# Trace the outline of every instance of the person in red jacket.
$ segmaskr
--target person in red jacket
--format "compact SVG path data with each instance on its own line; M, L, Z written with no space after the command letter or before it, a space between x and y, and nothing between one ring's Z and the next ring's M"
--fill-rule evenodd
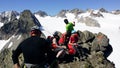
M63 33L58 42L60 46L61 45L64 45L66 33Z
M64 46L60 46L59 43L59 39L60 39L58 35L58 32L54 32L52 40L52 47L54 51L56 54L56 58L58 58L62 56L64 56L66 47Z
M79 37L78 33L74 30L73 30L69 40L68 46L68 50L69 54L73 55L76 54L76 48L74 47L78 46L77 42L78 42Z

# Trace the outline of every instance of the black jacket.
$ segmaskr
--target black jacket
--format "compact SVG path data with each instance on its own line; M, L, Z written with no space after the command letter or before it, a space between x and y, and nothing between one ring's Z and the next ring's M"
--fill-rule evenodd
M18 56L22 53L23 53L24 59L24 63L39 64L43 64L44 61L45 63L45 61L49 63L51 63L52 60L55 59L55 56L51 49L50 45L48 43L45 39L35 36L28 38L19 44L19 45L15 51L14 50L12 57L14 65L15 63L19 63L18 60Z

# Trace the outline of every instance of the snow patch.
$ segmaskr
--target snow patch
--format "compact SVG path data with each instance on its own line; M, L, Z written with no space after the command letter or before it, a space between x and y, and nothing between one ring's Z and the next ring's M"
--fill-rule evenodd
M21 17L19 16L15 17L18 19Z
M4 24L0 22L0 29Z
M21 36L20 34L19 37L17 39L18 41L21 37Z
M9 48L13 45L13 41L12 43L11 41L8 47Z
M0 51L2 49L7 42L7 40L0 40Z

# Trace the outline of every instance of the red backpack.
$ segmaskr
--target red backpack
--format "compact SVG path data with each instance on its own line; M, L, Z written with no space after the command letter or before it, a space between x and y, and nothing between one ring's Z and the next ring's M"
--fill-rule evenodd
M62 43L63 45L65 41L65 37L66 33L63 33L58 42L61 46Z

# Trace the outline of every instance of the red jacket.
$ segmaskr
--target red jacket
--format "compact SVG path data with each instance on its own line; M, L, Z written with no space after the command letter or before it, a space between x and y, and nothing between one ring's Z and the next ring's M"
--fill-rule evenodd
M78 38L79 38L77 34L72 34L70 37L68 46L69 52L68 50L69 54L74 55L76 52L76 50L74 46L76 45L74 44L78 42Z
M59 44L64 44L65 40L66 33L63 33L59 41Z
M69 42L72 43L77 43L78 41L78 37L79 39L78 34L72 34L70 37Z

